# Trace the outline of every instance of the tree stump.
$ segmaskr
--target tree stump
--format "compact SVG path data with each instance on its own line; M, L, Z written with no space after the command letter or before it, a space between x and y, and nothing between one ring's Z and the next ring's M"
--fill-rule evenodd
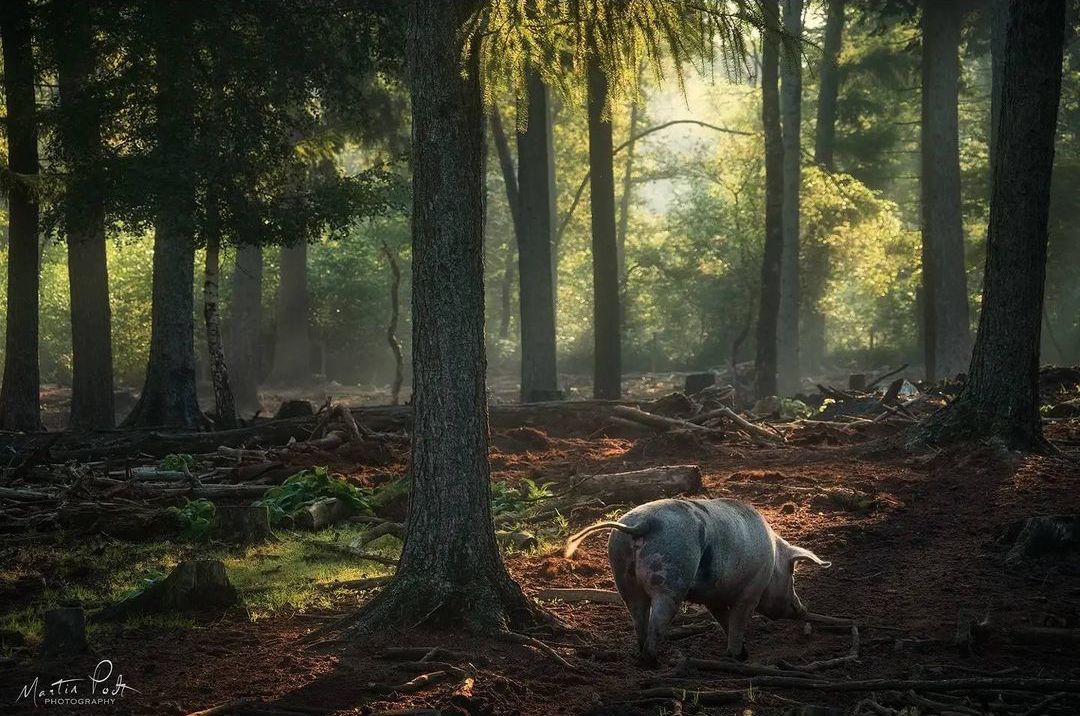
M716 384L716 374L711 372L695 373L688 374L685 379L684 391L686 395L693 395Z
M85 632L85 615L82 607L62 607L45 611L44 616L44 634L42 650L44 656L48 658L64 658L85 653L88 649Z
M295 399L290 399L282 402L274 416L275 420L294 418L300 418L311 417L315 415L315 410L313 405L309 400Z
M151 585L141 592L103 610L93 617L96 622L124 618L132 614L169 612L196 613L221 612L238 601L237 594L228 579L223 562L216 560L195 560L181 562L166 578Z
M1006 564L1017 565L1025 561L1080 551L1080 515L1034 516L1024 520L1013 545L1007 554L1005 560Z
M241 545L257 543L266 540L271 534L268 511L266 505L217 505L211 529L211 533L215 538L227 543Z

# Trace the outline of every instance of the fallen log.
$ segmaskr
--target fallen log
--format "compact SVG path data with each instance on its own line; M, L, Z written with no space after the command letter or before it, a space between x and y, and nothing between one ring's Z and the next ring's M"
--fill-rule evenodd
M741 677L732 680L749 682L751 686L842 692L903 691L911 690L916 692L939 691L1019 691L1044 693L1055 692L1080 693L1080 680L1027 677L1002 677L935 679L897 679L829 680L812 677L769 675Z
M316 531L332 525L348 517L352 512L351 508L345 501L333 497L318 500L308 505L303 506L291 514L294 526L298 529Z
M627 472L600 474L589 476L575 483L571 491L586 495L602 495L622 501L637 502L644 502L659 498L683 494L699 494L703 489L701 469L696 465L677 465L675 466L663 466Z

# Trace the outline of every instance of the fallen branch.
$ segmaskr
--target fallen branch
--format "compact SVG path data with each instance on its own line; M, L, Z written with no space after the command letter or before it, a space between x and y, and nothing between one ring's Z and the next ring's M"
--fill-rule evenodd
M186 716L218 716L232 712L242 708L252 703L252 699L248 698L239 698L205 709L188 713Z
M657 415L630 406L620 405L613 405L612 410L613 415L637 423L660 430L669 430L673 429L690 430L712 434L720 434L720 431L684 420Z
M402 684L393 685L371 682L367 684L367 690L385 693L397 693L406 694L415 693L440 682L449 677L451 673L447 671L436 671L428 673L422 674L409 681Z
M571 664L550 646L535 638L514 632L509 631L505 631L500 633L504 639L513 643L530 646L540 651L548 656L568 670L574 672L578 671L577 667Z
M852 644L849 652L847 655L831 659L812 662L800 667L801 671L811 672L811 673L859 660L859 651L860 641L858 627L853 625L851 628Z
M622 599L618 592L610 590L583 588L550 588L539 591L536 598L543 601L556 600L568 603L585 602L622 604Z
M745 430L753 437L757 437L763 440L773 443L784 443L785 439L780 435L747 420L740 416L728 407L722 407L713 412L717 413L719 416L726 417Z
M638 691L636 696L643 699L664 698L699 705L718 705L740 703L747 696L747 692L740 690L690 690L673 687L656 687Z

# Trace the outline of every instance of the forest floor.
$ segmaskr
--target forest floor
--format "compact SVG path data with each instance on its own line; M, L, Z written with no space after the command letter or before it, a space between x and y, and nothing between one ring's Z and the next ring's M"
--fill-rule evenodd
M313 536L285 537L263 548L128 543L110 537L42 543L0 542L0 639L9 645L39 639L41 603L58 600L58 591L18 589L19 580L56 580L70 599L129 590L132 582L191 554L223 556L246 604L210 621L146 619L91 630L93 654L62 667L16 656L0 660L0 713L184 714L243 698L251 703L221 713L278 716L305 714L439 713L504 714L899 714L902 706L923 705L905 713L1080 714L1080 694L1072 693L1032 711L1049 694L1011 689L910 694L902 686L861 692L763 686L746 677L682 668L684 658L723 659L725 641L720 627L671 642L655 668L638 664L630 619L622 604L544 602L576 635L535 635L555 646L570 668L526 645L424 629L344 639L328 628L323 639L311 635L352 613L371 593L333 586L339 581L388 573L389 569L319 549L318 541L340 542L365 528L353 526ZM995 626L1080 629L1080 559L1005 565L1002 535L1011 524L1034 515L1080 513L1080 419L1049 422L1046 432L1068 451L1058 456L1021 456L990 447L921 454L890 453L832 435L771 448L744 443L674 439L665 433L632 439L535 434L526 442L507 433L493 435L492 479L514 485L527 478L562 486L574 476L684 463L701 465L705 496L743 499L759 509L779 534L833 562L831 568L800 567L796 586L804 604L819 613L854 617L861 625L858 658L819 673L827 680L968 678L984 676L1080 679L1078 644L990 642L965 655L957 646L958 624L988 616ZM560 555L565 534L624 507L583 507L537 528L540 547L506 553L507 568L530 596L550 588L614 588L602 535L590 538L571 562ZM852 642L848 630L816 627L806 634L801 623L754 618L748 641L751 663L802 665L847 654ZM109 707L36 707L19 693L37 677L40 685L88 674L101 659L109 659L131 689ZM455 677L413 693L381 693L376 684L402 684L415 676L383 652L400 646L447 648L471 680ZM697 706L644 689L670 686L743 692L733 704ZM386 473L403 474L408 454L401 449L380 467L337 465L351 480L363 483ZM874 497L855 506L822 498L840 487Z

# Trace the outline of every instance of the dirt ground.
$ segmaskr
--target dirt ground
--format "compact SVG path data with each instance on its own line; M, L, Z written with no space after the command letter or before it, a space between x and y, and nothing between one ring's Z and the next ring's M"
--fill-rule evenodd
M495 436L492 452L493 478L512 482L524 477L564 480L571 475L683 463L701 465L707 496L739 498L759 508L780 535L832 561L832 568L800 567L796 587L804 603L815 612L855 617L862 623L859 659L821 673L830 679L971 677L981 675L1080 678L1080 649L992 644L964 657L955 645L958 620L987 615L998 626L1080 627L1080 560L1059 560L1013 567L1004 564L1005 547L994 540L1004 526L1028 516L1080 512L1080 421L1054 423L1048 430L1062 455L1021 457L990 448L913 456L826 440L780 448L648 438L555 438L532 446ZM556 647L571 669L529 646L423 629L342 640L331 630L314 640L311 633L354 611L362 600L359 594L326 611L290 614L253 622L239 609L193 629L128 631L98 640L84 663L55 666L0 662L0 713L184 714L245 697L252 703L231 713L255 715L417 713L530 714L799 714L852 713L867 696L896 707L904 695L813 691L753 686L749 679L726 674L676 671L681 658L723 659L724 643L722 628L669 643L658 668L638 665L630 620L622 604L546 604L575 634L536 636ZM590 537L573 561L564 560L555 545L538 554L512 554L507 561L511 572L529 595L550 587L614 588L602 535ZM814 628L808 636L796 622L771 622L755 616L748 642L751 663L801 665L846 654L851 643L847 629ZM88 670L107 657L131 689L113 706L72 706L54 709L14 702L21 689L37 675L40 684ZM371 684L402 684L415 676L381 655L389 645L451 648L473 681L454 678L413 694L383 694ZM641 701L643 687L674 684L689 687L745 690L741 703L715 706L676 705L674 699ZM1026 713L1033 700L1005 690L979 706L970 701L958 713ZM854 488L875 498L855 511L821 500L819 488ZM1069 695L1049 706L1045 713L1080 714L1080 694ZM603 512L584 510L569 516L572 529L593 521ZM838 711L806 709L805 704L838 707ZM908 714L942 712L925 706ZM591 645L594 649L564 648L560 644ZM400 460L390 470L404 470Z

